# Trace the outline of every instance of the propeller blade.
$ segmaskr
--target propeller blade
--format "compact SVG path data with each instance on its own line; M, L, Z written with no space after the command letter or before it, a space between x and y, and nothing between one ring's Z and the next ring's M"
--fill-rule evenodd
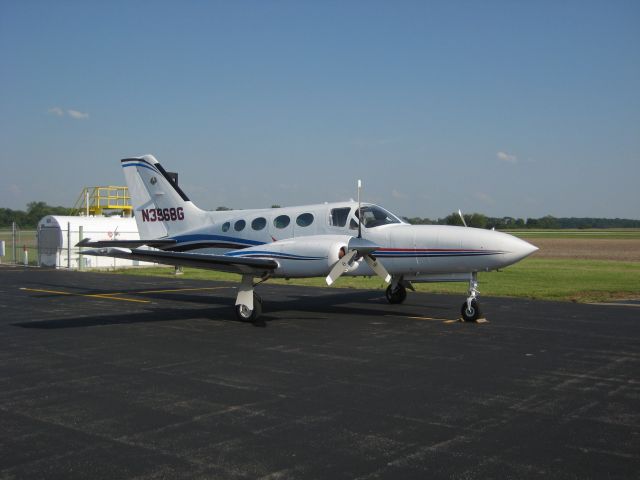
M385 281L385 283L389 283L391 279L391 276L383 265L376 259L370 255L365 255L364 258L366 262L373 271Z
M354 257L358 254L357 250L350 250L347 254L337 261L335 265L334 265L326 278L326 281L329 286L333 284L341 275L348 271L351 263Z

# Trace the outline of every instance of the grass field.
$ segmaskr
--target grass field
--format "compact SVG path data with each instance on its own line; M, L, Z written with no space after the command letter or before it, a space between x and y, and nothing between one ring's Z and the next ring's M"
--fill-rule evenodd
M483 295L520 297L536 299L583 302L601 302L623 299L640 299L640 263L634 262L542 259L530 258L499 272L479 273L479 289ZM384 289L383 282L376 277L366 278L357 278L343 277L332 288ZM182 278L213 280L239 281L239 275L187 268ZM463 296L467 288L466 284L458 283L441 283L439 284L416 284L417 291L437 293L458 293ZM156 275L173 277L174 268L157 267L153 268L122 270L118 272L136 275ZM269 283L317 286L327 286L322 278L288 280L274 279Z
M479 273L481 295L526 297L537 299L588 302L597 302L629 298L640 299L640 229L612 229L608 230L518 230L510 232L539 246L540 250L531 257L500 272ZM376 278L356 278L342 277L333 288L383 289L382 281ZM18 263L22 263L22 246L26 245L29 250L29 262L33 265L37 260L37 244L35 231L21 231L18 238ZM239 281L238 275L194 269L185 269L184 278ZM438 284L416 284L418 291L464 294L467 287L463 284L442 283ZM158 275L172 277L174 270L170 266L157 268L123 269L118 272L136 275ZM302 285L326 286L322 278L287 280L276 279L269 282ZM0 240L5 240L6 256L1 260L6 263L12 262L11 239L11 230L0 230Z
M536 244L541 249L531 257L500 272L479 273L481 295L523 297L536 299L583 302L603 302L622 299L640 299L640 229L613 229L609 230L522 230L511 232ZM358 278L342 277L333 288L384 289L383 282L377 278ZM415 284L418 291L438 293L457 293L463 296L468 286L460 283L441 283L437 284ZM238 281L240 276L193 269L185 269L185 278L213 279ZM274 280L269 282L301 285L326 286L323 278L314 279ZM132 274L173 276L173 268L155 268L126 272Z

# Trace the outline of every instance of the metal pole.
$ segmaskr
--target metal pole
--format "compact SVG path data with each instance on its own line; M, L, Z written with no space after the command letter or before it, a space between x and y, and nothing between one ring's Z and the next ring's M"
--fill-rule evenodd
M83 264L83 259L81 247L78 247L79 261L79 270L82 270ZM83 226L79 226L79 241L82 241L83 237Z
M71 270L71 235L70 222L68 222L67 225L67 268Z
M16 240L16 221L12 222L12 256L13 264L17 264L17 252L16 247L17 249Z

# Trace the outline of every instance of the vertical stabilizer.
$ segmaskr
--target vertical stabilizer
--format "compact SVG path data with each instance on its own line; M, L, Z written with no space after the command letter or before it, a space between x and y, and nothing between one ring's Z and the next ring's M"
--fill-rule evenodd
M203 225L207 216L206 212L195 206L161 165L152 155L146 155L139 157L129 158L121 160L124 174L131 198L135 218L141 239L152 239L176 235L196 228Z

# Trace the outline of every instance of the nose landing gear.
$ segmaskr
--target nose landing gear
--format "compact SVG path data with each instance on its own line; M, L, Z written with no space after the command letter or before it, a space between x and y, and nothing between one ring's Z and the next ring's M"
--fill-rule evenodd
M479 293L477 278L477 272L473 272L470 280L469 281L468 299L461 305L461 313L462 317L465 322L475 322L480 318L481 312L477 298Z

